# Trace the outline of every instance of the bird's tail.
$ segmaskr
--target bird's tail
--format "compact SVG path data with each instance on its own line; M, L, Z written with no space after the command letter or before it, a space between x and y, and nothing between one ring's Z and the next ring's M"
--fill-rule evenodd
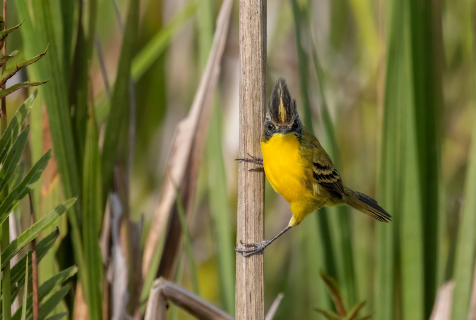
M346 188L345 195L343 199L345 203L349 205L355 209L368 215L379 221L384 222L391 222L392 218L383 208L378 205L377 201L370 197L366 195L356 191Z

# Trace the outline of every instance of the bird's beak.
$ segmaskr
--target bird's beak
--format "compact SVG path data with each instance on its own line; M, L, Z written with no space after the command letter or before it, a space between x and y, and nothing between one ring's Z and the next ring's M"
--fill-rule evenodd
M279 126L277 130L278 133L284 135L285 135L291 132L290 128L286 126Z

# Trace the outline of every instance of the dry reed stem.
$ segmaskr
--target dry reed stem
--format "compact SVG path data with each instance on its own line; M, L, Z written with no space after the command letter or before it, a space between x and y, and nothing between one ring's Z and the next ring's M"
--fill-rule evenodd
M475 265L473 275L473 283L472 292L470 300L469 312L468 316L468 320L476 320L476 263Z
M266 19L267 9L265 0L249 1L240 0L239 27L240 53L240 83L239 94L240 116L239 149L240 158L250 154L254 156L261 157L260 141L262 128L263 114L266 103ZM238 180L237 240L249 243L257 243L262 241L264 236L264 172L249 172L253 165L245 162L239 163ZM245 257L237 252L236 259L236 290L235 301L236 319L241 320L264 320L264 278L263 253Z
M147 320L166 319L167 302L171 302L189 313L193 316L199 319L218 320L233 320L234 318L210 303L191 292L177 285L162 278L155 281L151 289L144 319Z
M434 307L431 315L430 320L450 320L451 315L452 301L453 297L454 281L449 281L442 285L438 291Z
M279 293L275 299L273 303L269 309L267 314L266 315L265 320L272 320L277 311L278 308L284 296L284 294L283 293Z
M142 280L146 277L155 248L167 224L175 202L175 190L172 181L182 186L187 173L195 162L199 162L203 147L203 142L207 132L209 115L213 106L213 99L216 85L220 71L220 63L226 41L230 14L233 0L224 0L217 21L217 26L209 58L188 116L178 124L170 154L168 158L164 180L151 227L144 250L142 269ZM171 253L167 263L162 262L162 268L170 270L169 266L175 261L179 240L171 243L171 247L164 246ZM189 179L187 184L193 190L196 182ZM180 228L178 231L174 228L173 236L180 237ZM190 190L188 200L195 191ZM194 205L189 201L187 208ZM166 239L166 244L170 243L170 239Z

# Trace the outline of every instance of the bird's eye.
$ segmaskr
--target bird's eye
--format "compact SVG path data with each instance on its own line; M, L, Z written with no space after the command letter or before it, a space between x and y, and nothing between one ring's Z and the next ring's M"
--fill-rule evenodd
M268 123L267 126L267 130L269 131L273 131L275 127L272 123Z

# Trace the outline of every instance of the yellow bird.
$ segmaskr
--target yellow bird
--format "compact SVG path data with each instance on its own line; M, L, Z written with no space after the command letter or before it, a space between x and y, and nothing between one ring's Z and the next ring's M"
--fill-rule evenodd
M269 102L263 127L261 146L263 158L251 157L237 160L259 164L253 171L263 169L270 184L290 205L292 216L287 227L271 239L260 243L247 243L239 242L246 248L235 248L236 251L248 256L264 250L269 245L288 230L300 224L306 216L319 208L346 204L382 222L391 222L391 216L371 197L345 187L339 174L329 156L315 137L305 129L300 120L296 107L296 101L291 97L284 79L279 79L273 91Z

